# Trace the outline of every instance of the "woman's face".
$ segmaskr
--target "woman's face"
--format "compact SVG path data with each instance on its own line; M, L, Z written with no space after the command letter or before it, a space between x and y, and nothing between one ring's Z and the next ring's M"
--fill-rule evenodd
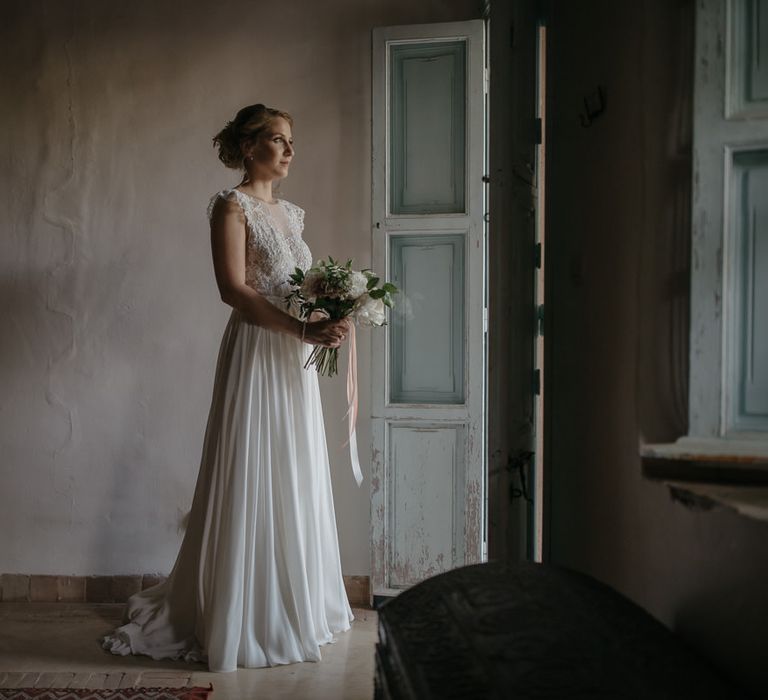
M292 132L290 124L283 117L275 117L258 137L256 141L250 148L248 154L253 159L248 162L249 173L253 179L264 180L273 180L287 177L289 166L294 154Z

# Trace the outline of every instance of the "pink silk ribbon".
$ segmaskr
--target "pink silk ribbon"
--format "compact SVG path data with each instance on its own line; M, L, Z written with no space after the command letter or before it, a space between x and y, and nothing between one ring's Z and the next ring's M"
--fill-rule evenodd
M354 477L359 487L363 479L359 461L356 437L356 421L358 410L357 365L355 323L350 320L349 347L349 357L346 389L347 393L348 409L345 415L348 419L349 440L344 445L348 443L350 447L350 455Z

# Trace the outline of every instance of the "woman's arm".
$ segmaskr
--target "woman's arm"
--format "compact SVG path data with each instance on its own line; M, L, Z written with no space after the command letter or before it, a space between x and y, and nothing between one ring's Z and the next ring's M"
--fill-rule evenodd
M241 207L235 202L219 198L214 207L211 218L211 239L213 263L217 285L223 302L238 310L249 321L264 328L289 334L313 344L337 347L344 338L348 329L345 321L323 321L307 323L306 330L302 321L282 311L245 283L246 221Z

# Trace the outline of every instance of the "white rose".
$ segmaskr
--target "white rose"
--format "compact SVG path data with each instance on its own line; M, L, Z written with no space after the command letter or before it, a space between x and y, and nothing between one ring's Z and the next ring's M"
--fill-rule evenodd
M366 293L368 280L364 274L357 271L351 272L350 281L350 285L348 293L350 299L357 299Z
M360 303L355 310L353 314L357 321L365 325L380 326L384 324L385 320L385 305L381 299L374 299L367 294L365 294Z

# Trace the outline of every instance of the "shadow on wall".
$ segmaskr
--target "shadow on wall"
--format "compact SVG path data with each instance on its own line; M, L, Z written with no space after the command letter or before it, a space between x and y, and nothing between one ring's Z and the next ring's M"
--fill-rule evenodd
M687 432L691 207L692 110L694 23L692 2L680 2L678 10L676 57L665 68L674 72L667 81L644 88L645 113L656 115L666 108L663 120L669 127L661 139L658 132L648 133L648 172L654 173L654 177L645 176L645 231L639 241L638 258L638 317L637 408L640 439L646 442L670 442ZM656 126L658 117L646 120ZM660 60L649 55L646 61Z
M764 628L758 631L756 626L745 626L740 634L726 634L729 644L719 646L717 658L711 654L713 630L726 630L733 627L733 621L748 619L768 621L768 599L763 590L754 586L750 588L744 586L742 581L735 579L727 586L711 586L695 595L686 597L681 603L674 617L672 628L692 646L726 675L735 681L743 683L745 678L750 680L748 686L762 698L765 686L755 679L763 673L754 665L755 649L765 648Z

